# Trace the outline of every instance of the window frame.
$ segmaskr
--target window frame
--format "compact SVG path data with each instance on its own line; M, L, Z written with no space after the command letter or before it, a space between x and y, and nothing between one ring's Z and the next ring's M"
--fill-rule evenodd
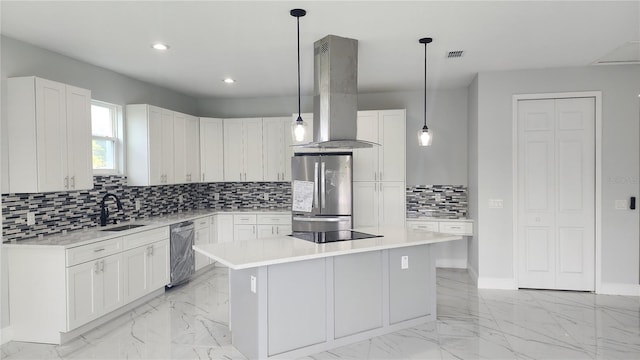
M110 169L99 169L93 168L93 161L92 164L92 170L94 175L122 175L124 167L124 148L123 107L120 105L98 100L92 99L90 104L93 105L110 109L114 137L106 136L94 135L92 129L92 144L94 139L101 140L113 141L114 145L114 168Z

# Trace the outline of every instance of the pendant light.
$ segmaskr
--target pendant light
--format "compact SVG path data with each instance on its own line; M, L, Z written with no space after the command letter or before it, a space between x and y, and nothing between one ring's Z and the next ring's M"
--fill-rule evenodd
M305 137L307 124L303 120L301 116L301 105L300 82L300 30L299 23L300 17L306 16L306 11L303 9L293 9L289 12L291 16L296 17L297 23L297 65L298 87L298 116L296 121L292 125L292 133L294 141L299 143L304 141Z
M429 129L426 122L427 114L427 110L426 106L427 102L426 97L426 90L427 68L427 44L432 42L432 38L421 38L418 43L424 44L424 49L425 54L424 61L424 124L421 130L418 131L419 146L430 146L432 142L433 134Z

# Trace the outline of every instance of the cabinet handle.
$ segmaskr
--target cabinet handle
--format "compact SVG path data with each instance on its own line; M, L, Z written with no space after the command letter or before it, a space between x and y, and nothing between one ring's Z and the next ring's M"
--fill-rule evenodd
M71 188L74 189L75 189L75 176L73 176L69 179L71 179Z
M100 263L100 271L103 272L104 272L104 264L105 264L104 260L101 260Z
M105 248L101 248L99 249L95 249L94 252L100 252L105 250Z
M239 177L240 179L241 182L242 180L242 172L241 172Z
M244 179L246 182L247 177L246 172L244 174Z
M374 171L374 181L377 181L377 172Z
M204 182L205 178L205 173L202 173L202 182Z
M99 271L99 261L96 261L94 264L94 273L96 273L96 275Z
M379 178L380 181L384 180L383 179L383 173L384 172L380 171Z
M69 178L67 175L64 179L64 188L67 189L69 188Z

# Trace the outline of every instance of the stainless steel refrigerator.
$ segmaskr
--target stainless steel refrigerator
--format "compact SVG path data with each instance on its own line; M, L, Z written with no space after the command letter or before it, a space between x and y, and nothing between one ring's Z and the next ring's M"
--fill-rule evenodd
M296 182L304 182L312 186L313 199L310 208L304 209L309 211L292 210L292 230L296 232L301 231L320 232L352 229L352 153L347 152L339 153L320 153L296 154L292 158L292 186L295 190Z

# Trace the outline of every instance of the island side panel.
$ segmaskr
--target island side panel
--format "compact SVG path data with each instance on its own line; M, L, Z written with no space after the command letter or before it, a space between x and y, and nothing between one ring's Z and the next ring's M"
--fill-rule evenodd
M268 355L271 356L316 344L327 342L327 296L326 259L316 259L268 266Z
M435 320L436 285L435 280L435 265L431 256L430 246L415 246L389 250L389 321L391 325L416 318L428 316L430 320ZM402 269L402 256L408 257L408 268Z
M229 274L230 297L229 306L229 324L233 323L232 336L232 343L242 354L251 359L266 358L267 346L266 342L267 336L267 267L262 267L239 270L230 269ZM251 279L252 275L256 279L255 294L252 290Z
M335 339L383 327L383 251L378 251L347 255L334 257L334 303Z

